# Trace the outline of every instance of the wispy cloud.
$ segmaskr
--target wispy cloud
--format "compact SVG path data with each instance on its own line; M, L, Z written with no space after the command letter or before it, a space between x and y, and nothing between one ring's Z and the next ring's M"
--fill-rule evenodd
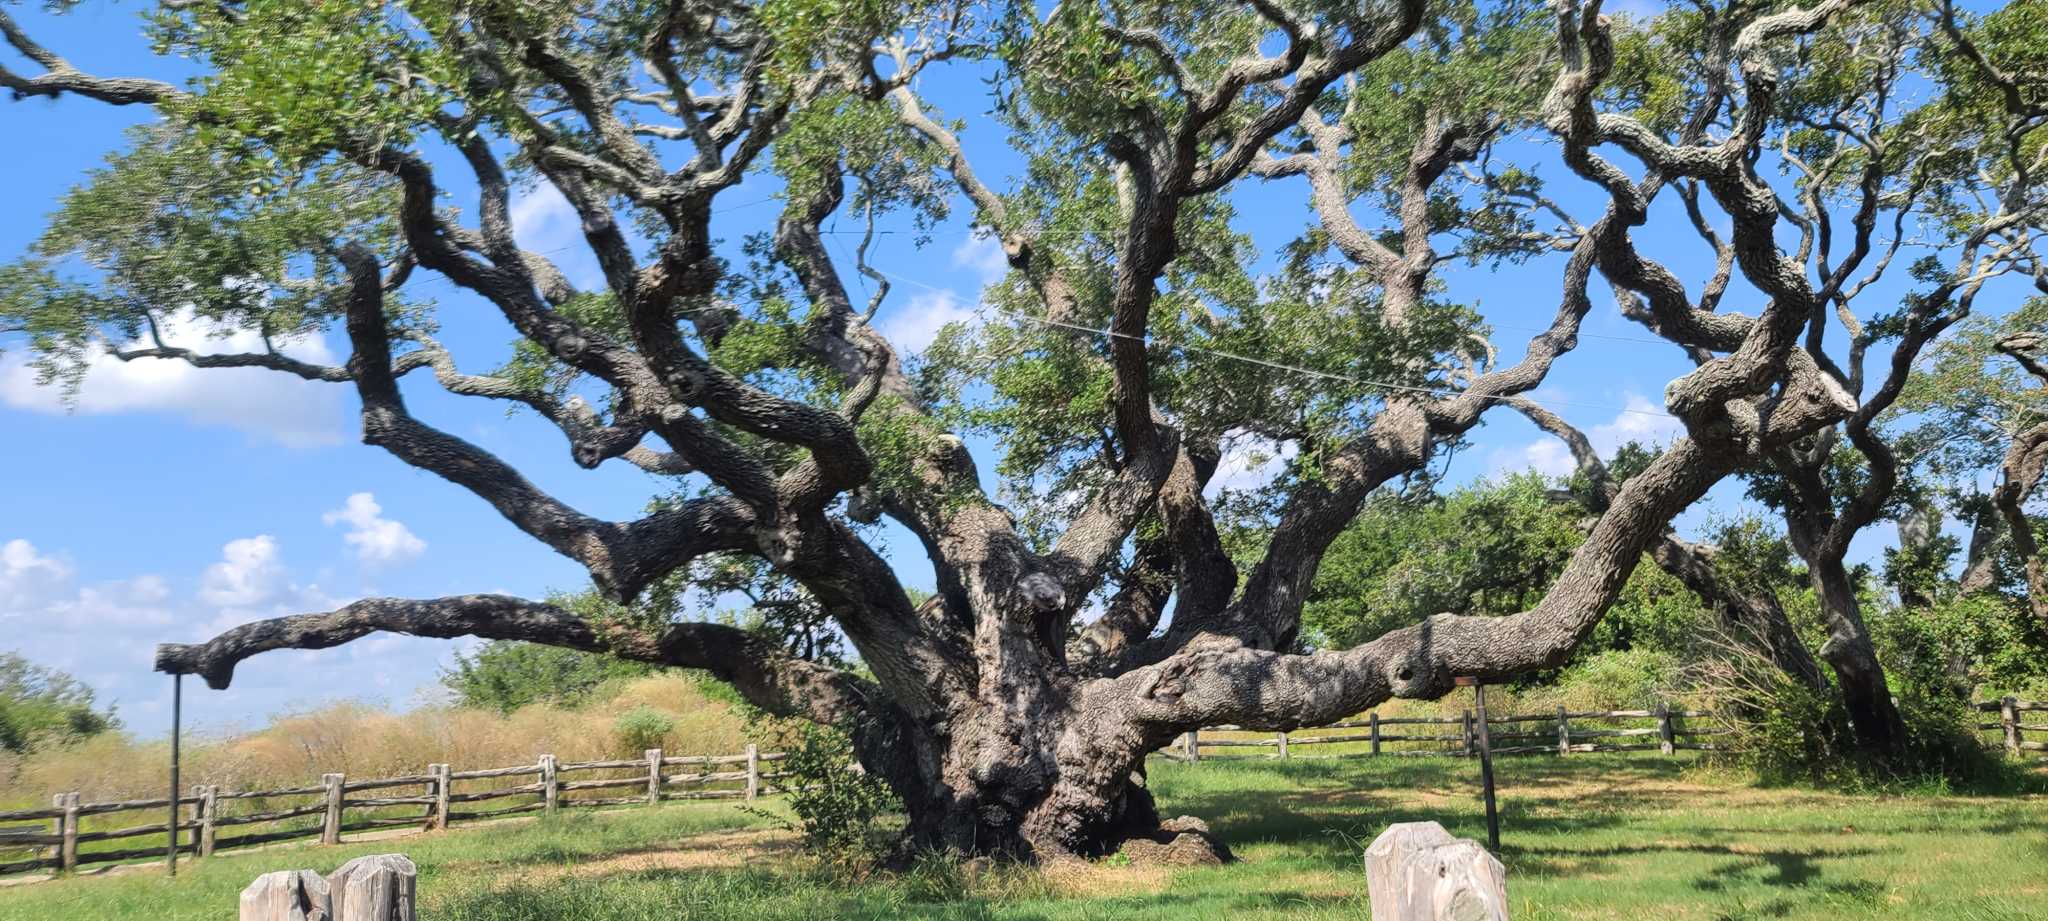
M376 566L390 565L412 561L425 552L426 544L401 522L382 517L382 509L371 492L359 492L348 497L342 508L325 513L322 517L323 523L331 526L342 522L350 526L343 540L354 548L361 562Z

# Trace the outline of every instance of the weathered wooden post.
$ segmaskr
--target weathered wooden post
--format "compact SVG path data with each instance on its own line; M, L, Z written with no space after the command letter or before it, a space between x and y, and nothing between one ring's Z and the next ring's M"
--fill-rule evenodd
M77 791L63 794L62 841L60 855L61 871L68 874L75 871L78 864L78 837L80 833L80 795Z
M1557 737L1557 749L1560 756L1568 755L1570 750L1570 736L1566 708L1560 704L1556 709Z
M327 883L332 899L334 921L417 921L417 868L413 861L403 855L386 854L360 857L349 861L327 877Z
M1675 736L1670 708L1668 702L1660 701L1656 707L1661 752L1665 755L1671 755L1675 753Z
M1276 734L1276 741L1278 752L1279 759L1286 759L1289 757L1288 744L1288 734L1284 731Z
M1473 687L1477 714L1477 733L1482 772L1483 795L1488 829L1488 846L1490 851L1498 852L1500 848L1499 823L1495 791L1495 781L1491 756L1489 727L1484 686L1477 677L1460 677L1455 680L1460 685L1469 684Z
M749 801L755 800L759 796L760 782L760 764L758 744L747 744L746 749L746 770L747 774L745 792L745 799Z
M540 759L540 776L543 789L544 815L552 816L557 812L559 795L558 768L556 757L552 754L541 754Z
M239 900L239 921L334 921L330 886L324 877L312 870L273 871L260 876L241 892Z
M1391 824L1368 848L1365 855L1372 921L1508 921L1504 866L1475 841L1454 838L1436 822Z
M1380 719L1375 711L1369 713L1370 754L1375 755L1381 754L1381 736Z
M321 843L327 845L339 844L342 821L345 773L329 773L322 776L322 784L325 796L325 810L323 819Z
M200 801L197 806L199 826L197 833L196 854L200 857L209 857L213 855L216 842L216 821L218 817L218 788L214 785L203 785L195 789Z
M1198 730L1190 729L1184 737L1184 743L1186 759L1189 763L1196 763L1200 761Z
M450 819L449 813L451 778L451 766L445 762L428 765L428 773L433 776L434 800L427 825L429 829L440 830L448 827Z
M659 802L661 790L661 773L663 757L663 752L661 748L647 749L645 753L649 768L646 797L648 805L654 805Z
M1462 744L1463 748L1462 753L1464 757L1472 757L1475 753L1475 738L1473 724L1473 713L1471 709L1465 709L1462 714L1461 725Z
M2000 712L2005 746L2008 752L2016 755L2021 752L2023 738L2019 723L2017 697L2008 695L2002 698L2000 704Z

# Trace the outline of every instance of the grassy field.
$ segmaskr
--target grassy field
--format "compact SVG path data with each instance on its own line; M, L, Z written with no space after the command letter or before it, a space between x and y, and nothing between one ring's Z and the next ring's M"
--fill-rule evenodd
M1455 759L1356 759L1318 761L1209 760L1199 765L1155 764L1152 779L1166 813L1202 815L1236 849L1241 862L1227 867L1179 870L1109 862L1044 869L1000 868L973 880L941 864L854 884L826 878L795 853L790 836L765 819L726 805L690 805L594 814L334 848L298 847L218 857L188 867L174 882L150 871L0 889L0 920L230 918L236 892L262 871L293 866L330 870L352 855L402 850L422 865L422 918L449 921L900 918L1041 920L1211 918L1361 919L1368 915L1359 854L1372 837L1389 822L1435 818L1457 835L1484 838L1474 763ZM1516 920L1565 919L2012 919L2048 919L2048 795L1995 798L1942 796L1868 797L1753 787L1682 757L1592 755L1500 761L1504 855Z

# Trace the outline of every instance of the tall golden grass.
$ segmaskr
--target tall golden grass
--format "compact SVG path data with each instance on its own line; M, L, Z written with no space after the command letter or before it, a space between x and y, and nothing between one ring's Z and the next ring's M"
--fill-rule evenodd
M449 763L459 770L531 764L547 752L566 762L640 755L639 748L628 751L613 726L620 714L645 706L671 718L674 727L661 739L661 748L675 754L731 754L743 751L747 742L742 719L732 708L707 696L694 677L663 673L627 681L593 695L590 702L572 709L542 703L507 714L450 707L428 707L399 713L365 703L343 702L276 718L260 730L218 737L186 737L181 757L181 782L187 785L212 784L231 791L280 789L316 784L323 773L343 772L356 779L419 774L431 763ZM51 794L76 791L88 802L163 796L168 760L167 740L143 741L118 731L29 756L0 760L0 808L31 808L48 805Z

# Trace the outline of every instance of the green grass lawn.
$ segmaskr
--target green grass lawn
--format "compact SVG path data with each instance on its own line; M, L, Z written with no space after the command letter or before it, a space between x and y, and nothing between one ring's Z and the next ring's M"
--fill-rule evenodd
M1234 847L1241 861L1221 868L1178 869L1105 863L1038 870L1004 867L975 880L936 866L855 884L834 881L809 867L771 822L726 805L678 805L655 810L625 810L332 848L298 846L190 863L174 882L150 871L0 889L0 920L232 918L237 891L262 871L305 866L327 872L358 853L405 852L421 864L422 917L435 921L621 921L748 918L812 921L847 918L980 919L1362 919L1368 916L1360 858L1363 847L1389 822L1435 819L1458 835L1484 839L1474 763L1456 759L1357 758L1321 761L1208 760L1199 765L1153 764L1152 779L1165 813L1201 815ZM1579 755L1500 760L1504 855L1516 921L1539 919L2048 919L2048 797L1848 796L1750 786L1684 757Z

